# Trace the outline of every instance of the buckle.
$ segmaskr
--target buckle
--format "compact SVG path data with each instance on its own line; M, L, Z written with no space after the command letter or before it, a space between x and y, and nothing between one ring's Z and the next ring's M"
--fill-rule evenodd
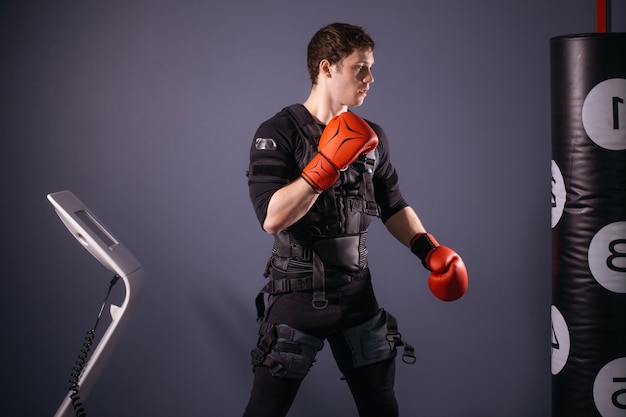
M269 288L271 294L290 292L291 290L291 283L289 279L279 279L277 280L271 280L268 282Z
M256 366L260 365L262 364L264 360L266 355L262 350L257 347L255 347L251 352L252 364Z
M412 351L409 353L403 352L402 357L402 361L407 364L412 364L416 363L416 358Z
M328 300L325 298L323 294L319 295L314 295L314 296L312 300L312 305L314 309L318 309L319 310L324 309L326 308L328 304Z

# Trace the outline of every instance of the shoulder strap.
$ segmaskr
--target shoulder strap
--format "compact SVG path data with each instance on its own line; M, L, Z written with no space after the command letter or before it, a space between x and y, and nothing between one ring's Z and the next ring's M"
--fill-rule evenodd
M376 149L369 152L365 157L365 168L362 174L364 179L361 183L361 193L364 197L364 204L363 211L370 216L381 217L380 208L376 202L374 190L373 179L374 172L377 166L378 154L378 150Z
M294 104L285 108L297 127L302 136L308 140L310 140L315 147L317 146L320 137L322 133L322 129L309 112L302 104Z

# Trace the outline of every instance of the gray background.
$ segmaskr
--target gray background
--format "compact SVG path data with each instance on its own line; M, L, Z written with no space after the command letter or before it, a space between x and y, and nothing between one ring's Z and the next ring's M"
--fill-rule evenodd
M67 391L69 374L87 330L92 327L111 275L70 236L45 198L47 193L68 189L81 198L146 267L146 288L133 320L86 404L88 416L238 416L245 406L251 383L249 352L257 337L253 299L263 282L262 273L272 240L260 230L248 199L245 172L250 141L258 124L286 105L305 100L309 88L304 55L311 35L327 22L342 21L364 25L377 41L374 88L358 113L381 124L388 133L404 193L433 235L463 255L472 281L466 297L454 303L442 303L427 292L426 273L419 261L375 223L368 243L379 302L398 317L404 337L416 345L419 362L412 366L398 363L397 394L403 416L536 417L550 414L550 152L549 39L554 36L595 31L595 0L452 1L148 1L126 1L3 2L0 7L1 199L0 361L0 414L14 416L52 416ZM325 346L299 395L289 416L356 416L349 393ZM624 1L614 1L613 31L626 30Z

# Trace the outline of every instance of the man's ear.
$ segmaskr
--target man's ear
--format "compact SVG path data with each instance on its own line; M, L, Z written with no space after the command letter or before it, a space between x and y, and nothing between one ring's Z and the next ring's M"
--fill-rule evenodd
M319 64L319 75L329 78L332 76L331 69L332 65L328 59L322 59Z

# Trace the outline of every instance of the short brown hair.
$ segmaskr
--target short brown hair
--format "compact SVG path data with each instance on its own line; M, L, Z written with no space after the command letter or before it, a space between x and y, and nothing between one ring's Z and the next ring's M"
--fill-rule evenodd
M327 59L331 64L336 64L356 50L365 49L374 50L375 44L373 40L362 27L343 23L332 23L322 28L313 36L308 45L307 54L307 66L312 83L316 85L319 72L319 64L323 59Z

